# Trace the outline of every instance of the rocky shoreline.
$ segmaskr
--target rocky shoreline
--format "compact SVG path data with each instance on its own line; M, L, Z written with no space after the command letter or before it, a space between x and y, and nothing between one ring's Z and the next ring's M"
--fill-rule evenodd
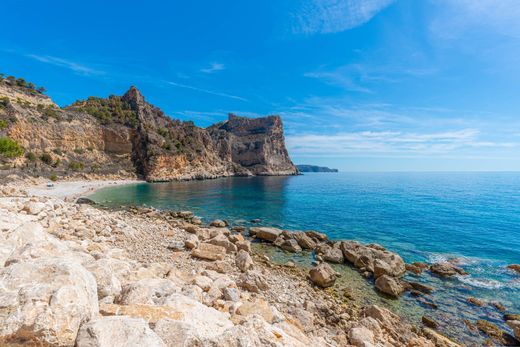
M413 326L383 307L361 303L337 292L333 284L339 275L327 263L347 263L357 268L364 277L374 277L376 288L387 295L398 296L405 290L417 292L418 296L428 291L427 286L400 279L406 271L423 271L425 264L405 264L400 256L374 244L366 245L351 241L328 241L326 235L315 232L289 232L274 228L251 227L248 235L242 226L229 227L225 221L215 220L207 226L190 212L159 211L152 208L130 208L119 210L108 210L86 204L79 204L54 197L30 196L19 188L0 187L0 276L2 283L0 291L0 336L3 345L110 346L373 346L455 346L459 345L434 330L435 324L425 319L423 327ZM315 266L310 272L291 263L278 264L252 246L252 240L275 246L287 252L313 251L316 255ZM429 271L448 276L461 270L452 265L441 264L429 267ZM481 323L478 328L501 338L511 338ZM513 328L517 317L512 315L509 320Z

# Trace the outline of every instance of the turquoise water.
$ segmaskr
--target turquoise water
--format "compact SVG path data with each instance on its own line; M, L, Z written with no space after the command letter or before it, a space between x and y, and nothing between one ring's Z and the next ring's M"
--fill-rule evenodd
M440 308L427 313L445 323L448 330L456 326L465 330L460 318L485 318L503 326L501 314L490 307L476 308L465 303L465 297L472 296L490 301L500 301L512 312L520 312L520 277L504 267L510 263L520 263L520 173L311 173L302 176L279 177L228 178L213 180L120 186L99 191L92 196L94 200L110 205L144 204L164 209L191 210L208 221L215 218L226 219L233 223L259 218L263 225L270 225L292 230L317 230L325 232L333 239L354 239L366 242L376 242L402 255L406 262L419 260L430 262L454 258L469 272L470 276L444 281L425 275L418 279L439 288L435 299ZM455 331L452 335L468 334L470 340L479 338L468 332Z

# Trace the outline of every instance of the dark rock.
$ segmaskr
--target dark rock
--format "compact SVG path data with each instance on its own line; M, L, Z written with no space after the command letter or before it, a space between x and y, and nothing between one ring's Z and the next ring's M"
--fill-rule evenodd
M416 282L408 282L408 283L413 289L421 292L427 294L429 294L433 292L433 288L424 284Z
M441 277L450 277L456 275L467 275L467 273L462 269L452 264L447 262L442 262L444 263L437 263L430 266L430 271L435 274Z
M483 301L473 297L469 297L468 299L467 297L467 302L473 305L481 307L485 305L485 303Z
M433 329L437 329L438 325L433 319L427 316L422 316L422 318L421 319L423 324L427 327Z
M508 265L507 268L514 271L519 274L520 274L520 264L510 264L512 265Z
M478 329L496 342L506 346L518 346L518 342L515 338L498 327L492 323L484 320L477 320L476 324Z
M82 197L81 197L76 200L77 205L78 204L81 204L96 205L96 202L88 198Z

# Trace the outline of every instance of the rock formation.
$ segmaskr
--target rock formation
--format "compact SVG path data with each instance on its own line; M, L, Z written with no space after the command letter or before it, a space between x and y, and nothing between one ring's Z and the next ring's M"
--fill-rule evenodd
M270 175L294 175L298 172L290 159L285 147L282 122L279 116L252 119L230 115L228 120L206 128L199 128L191 122L185 122L168 117L158 108L146 102L142 94L133 86L122 97L110 96L106 99L90 97L61 109L44 95L28 92L22 88L0 81L0 138L13 140L21 149L13 155L0 151L0 160L3 165L2 175L13 174L25 176L70 176L74 174L89 174L129 176L137 174L149 181L162 181L213 178L225 176Z

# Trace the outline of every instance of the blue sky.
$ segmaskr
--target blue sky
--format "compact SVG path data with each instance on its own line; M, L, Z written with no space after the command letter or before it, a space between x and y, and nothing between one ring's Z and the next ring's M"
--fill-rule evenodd
M289 151L295 162L326 165L348 171L516 170L520 169L520 2L516 0L355 0L133 1L37 1L5 0L2 5L4 31L0 35L0 72L23 77L47 88L49 95L61 106L80 98L124 93L130 85L136 85L148 100L173 117L194 120L200 127L225 119L228 112L249 116L280 114L284 120Z

